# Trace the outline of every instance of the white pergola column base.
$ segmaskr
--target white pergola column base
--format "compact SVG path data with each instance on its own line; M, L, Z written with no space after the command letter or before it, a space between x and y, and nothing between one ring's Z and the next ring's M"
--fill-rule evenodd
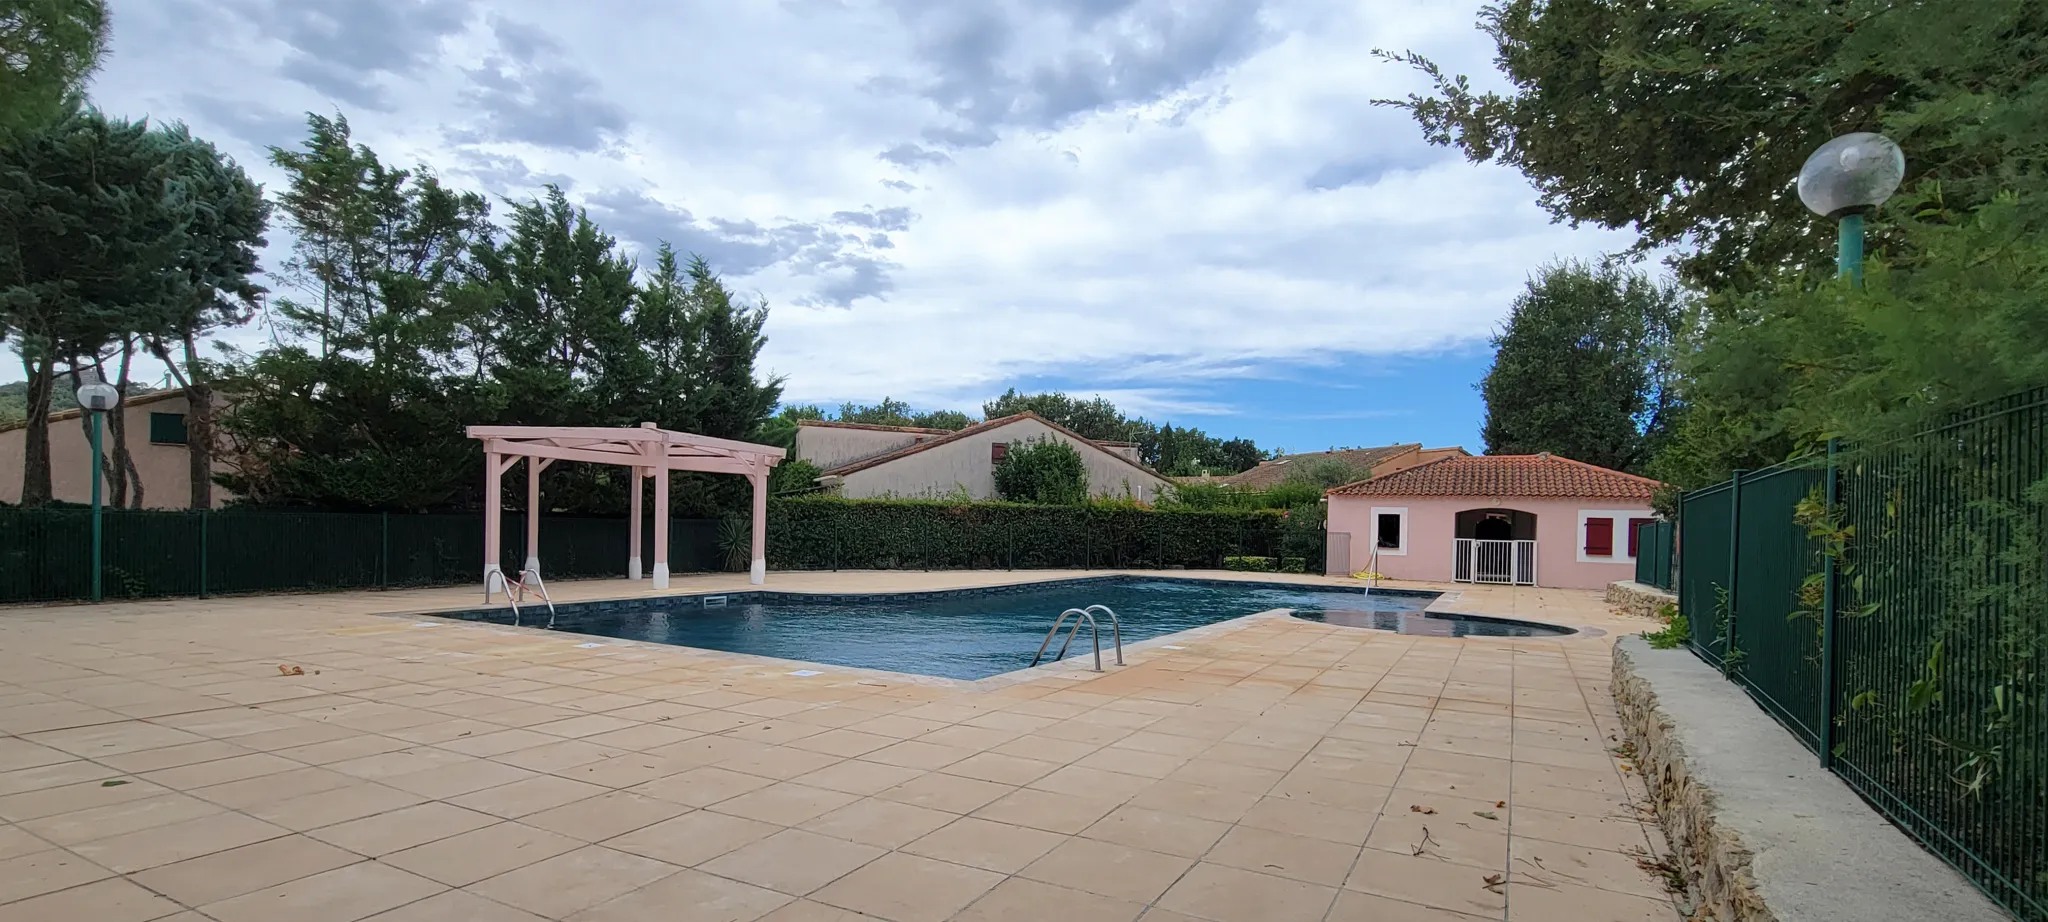
M643 575L641 558L637 556L629 557L628 564L628 571L629 579L636 580L641 579Z
M538 575L540 571L540 563L537 556L530 556L525 559L524 570ZM524 576L524 572L522 572L522 579Z
M658 562L653 566L652 577L652 589L668 589L670 584L668 565L664 562Z
M750 583L754 585L762 585L765 581L765 560L756 559L752 561L750 571Z
M490 603L494 593L502 589L507 591L509 597L509 591L499 565L494 563L485 564L483 571L483 579L485 594L485 603Z

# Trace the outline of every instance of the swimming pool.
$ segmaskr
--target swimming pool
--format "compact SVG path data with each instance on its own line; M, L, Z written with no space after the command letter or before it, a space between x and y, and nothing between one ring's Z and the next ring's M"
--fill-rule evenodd
M1571 633L1540 625L1453 616L1427 616L1421 611L1440 593L1355 590L1230 581L1116 576L937 592L843 595L754 591L714 595L681 595L556 605L555 630L774 657L798 661L976 680L1027 667L1056 616L1067 608L1103 603L1118 613L1125 644L1272 609L1291 608L1300 616L1341 624L1437 636L1527 636ZM504 607L449 613L443 616L509 624L513 613ZM547 624L546 611L527 604L521 621L530 627ZM1067 656L1090 656L1085 629ZM1106 663L1111 639L1106 617L1101 624Z

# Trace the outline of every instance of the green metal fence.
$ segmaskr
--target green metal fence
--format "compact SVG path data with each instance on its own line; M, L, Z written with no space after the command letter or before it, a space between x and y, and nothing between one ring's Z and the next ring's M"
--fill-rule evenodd
M1963 411L1946 425L1905 440L1868 447L1833 445L1828 455L1734 477L1729 483L1685 494L1680 519L1679 594L1697 653L1726 672L1859 794L2022 920L2048 921L2048 388Z
M1634 582L1671 591L1675 584L1675 558L1676 523L1659 520L1643 523L1638 526L1635 541L1636 553Z
M105 510L103 589L108 599L448 585L480 580L483 539L481 514L366 514L232 509L208 512ZM90 595L90 511L75 509L8 509L0 509L0 603L84 600ZM628 550L628 526L623 518L543 516L541 539L542 572L551 578L624 576ZM671 524L671 568L678 572L721 570L716 520L676 519ZM523 514L504 515L503 567L515 572L526 558ZM643 546L652 548L651 521L643 534Z

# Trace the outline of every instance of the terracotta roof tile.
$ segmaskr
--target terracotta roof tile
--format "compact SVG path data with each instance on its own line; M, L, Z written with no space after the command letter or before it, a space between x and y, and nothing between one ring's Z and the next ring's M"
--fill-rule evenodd
M1548 454L1449 457L1385 475L1337 487L1327 492L1332 496L1594 497L1649 500L1660 484L1653 480Z
M1419 442L1368 448L1347 449L1286 455L1261 463L1250 469L1224 477L1216 478L1214 482L1253 491L1266 490L1278 484L1301 465L1328 459L1338 460L1364 471L1409 451L1421 449Z
M903 457L919 453L1025 419L1033 419L1079 443L1088 444L1125 464L1151 476L1165 480L1164 476L1149 468L1078 434L1031 411L989 420L960 430L948 431L941 437L924 440L902 448L848 463L824 472L821 476L842 476L891 462Z
M828 420L799 420L796 424L800 427L835 428L925 434L945 435L958 430L921 427L859 423Z

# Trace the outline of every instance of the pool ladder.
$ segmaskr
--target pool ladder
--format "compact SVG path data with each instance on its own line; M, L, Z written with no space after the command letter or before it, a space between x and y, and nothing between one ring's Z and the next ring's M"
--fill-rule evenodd
M1076 616L1061 647L1054 657L1054 663L1063 658L1084 620L1090 626L1094 650L1094 671L1103 672L1100 646L1099 627L1094 616L1097 611L1108 615L1112 623L1115 664L1120 666L1124 665L1122 653L1119 621L1114 611L1105 605L1095 604L1084 608L1071 608L1061 613L1049 631L1033 659L1031 665L1038 665L1053 638L1068 621L1069 616Z
M527 568L522 570L516 580L505 581L501 571L494 571L490 574L504 591L513 615L513 626L520 626L521 615L519 604L531 590L546 604L549 614L547 629L555 629L556 613L555 608L537 569ZM489 593L491 579L487 576L487 598Z

